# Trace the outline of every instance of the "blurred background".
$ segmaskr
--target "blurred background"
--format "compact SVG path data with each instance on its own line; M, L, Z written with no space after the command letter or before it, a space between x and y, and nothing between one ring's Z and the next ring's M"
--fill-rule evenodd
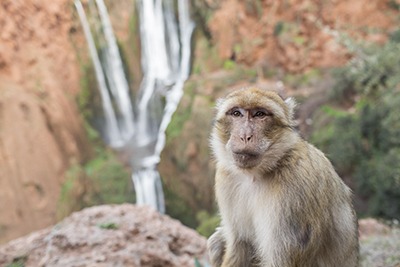
M301 135L322 150L333 163L338 173L354 192L354 202L359 218L373 217L376 224L384 223L386 239L366 243L365 247L388 249L393 257L381 266L400 266L400 236L391 230L399 224L400 216L400 2L396 0L281 0L220 0L160 1L118 0L92 1L0 0L0 244L56 223L73 212L95 205L146 202L205 236L211 235L219 221L213 193L214 168L208 143L216 99L237 88L251 86L277 90L284 96L293 96L299 103L296 116Z

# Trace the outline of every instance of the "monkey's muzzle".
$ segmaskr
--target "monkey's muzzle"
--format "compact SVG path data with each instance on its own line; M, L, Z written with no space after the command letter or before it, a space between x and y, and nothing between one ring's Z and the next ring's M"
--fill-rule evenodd
M240 151L236 152L233 152L233 157L237 166L241 168L251 168L255 166L259 163L261 158L260 154L252 152L244 151Z

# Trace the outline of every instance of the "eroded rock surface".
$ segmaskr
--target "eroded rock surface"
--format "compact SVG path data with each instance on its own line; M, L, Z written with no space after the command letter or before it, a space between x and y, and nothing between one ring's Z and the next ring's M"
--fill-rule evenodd
M65 179L65 173L71 164L83 162L88 154L88 143L75 102L75 97L80 89L79 66L70 37L73 28L72 2L67 0L49 2L44 0L20 1L1 0L0 6L0 167L0 243L50 225L56 222L56 206L62 184Z
M14 261L23 261L25 267L34 266L108 266L112 267L117 266L161 266L165 267L172 266L195 266L195 259L205 261L206 240L194 231L184 226L180 222L158 213L149 207L124 204L122 205L111 205L92 207L73 214L56 225L10 242L0 248L0 266L6 266Z

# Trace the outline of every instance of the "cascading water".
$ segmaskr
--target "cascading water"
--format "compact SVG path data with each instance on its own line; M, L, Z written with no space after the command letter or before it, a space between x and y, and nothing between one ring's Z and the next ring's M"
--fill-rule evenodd
M144 78L140 90L140 96L138 106L137 143L149 148L147 157L142 158L139 162L141 166L132 175L135 185L143 188L143 192L156 192L153 194L143 195L143 199L138 197L138 203L146 203L156 201L159 209L163 210L163 198L157 199L161 192L161 182L156 167L161 151L165 144L165 131L167 127L183 93L182 89L184 81L188 78L189 71L190 49L190 39L194 26L190 19L187 1L183 0L178 1L179 25L175 19L173 1L169 0L162 1L158 0L154 1L142 0L138 2L140 17L140 23L142 50L142 66L144 73ZM163 116L157 116L162 97L166 98ZM152 141L149 137L155 138Z
M188 0L177 0L178 14L178 20L175 15L174 0L136 0L139 12L142 53L141 61L144 74L136 104L132 107L128 87L116 41L103 0L96 0L97 11L101 26L101 32L96 34L103 37L104 61L100 60L85 12L80 1L76 0L75 4L85 33L99 86L105 117L105 138L111 147L132 151L131 164L133 168L132 178L135 187L137 203L151 205L161 212L165 211L163 193L160 177L156 167L160 160L160 154L165 144L165 131L178 104L183 94L183 85L189 74L190 64L190 42L195 23L190 20ZM112 108L117 106L118 110Z
M95 0L97 5L103 32L98 35L104 36L104 40L98 40L105 42L103 52L103 64L97 51L94 39L84 10L80 1L74 1L79 15L89 47L89 49L95 70L102 99L103 109L105 118L104 137L111 147L121 147L134 135L134 121L132 105L130 100L128 83L124 73L123 65L116 41L107 12L103 0Z

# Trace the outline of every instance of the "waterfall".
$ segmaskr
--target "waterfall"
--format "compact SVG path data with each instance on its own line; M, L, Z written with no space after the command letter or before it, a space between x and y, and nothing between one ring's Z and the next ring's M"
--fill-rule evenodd
M137 4L139 16L141 47L142 52L141 63L144 75L136 101L133 106L129 94L129 87L124 72L121 58L106 8L102 0L95 0L101 27L101 32L96 34L104 37L101 44L105 54L102 62L96 48L94 39L84 10L80 1L76 0L75 5L81 21L93 63L102 101L103 109L105 116L105 139L111 147L122 149L131 153L130 163L133 169L132 179L135 187L137 204L146 204L154 207L161 212L165 211L164 200L161 181L157 168L162 150L165 145L165 131L178 104L183 94L183 85L189 74L190 69L191 37L195 25L190 18L188 0L177 0L178 19L175 17L175 0L137 0Z
M189 73L190 47L190 40L194 25L190 20L187 0L178 0L179 25L174 15L173 0L157 1L139 0L138 5L140 17L140 26L142 50L142 66L144 73L144 78L140 90L140 96L138 104L137 144L150 145L149 155L141 160L141 165L132 175L135 185L145 192L156 191L152 194L144 195L141 199L136 188L138 203L148 203L148 198L162 194L160 177L156 169L161 151L165 144L165 131L167 127L183 93L183 84ZM156 116L162 96L166 99L163 116ZM163 210L163 198L156 199L159 210ZM150 184L147 179L151 179L154 183ZM151 141L149 137L155 138Z
M105 117L105 139L113 146L119 146L123 144L121 142L122 138L118 126L117 118L113 109L110 95L109 95L105 77L100 59L96 48L94 39L92 34L90 28L87 18L82 5L80 1L76 1L75 4L77 11L79 15L88 44L90 53L95 71L96 76L100 93L102 100L103 109Z
M108 15L106 7L103 0L96 0L97 5L101 19L102 26L107 45L105 60L105 72L108 78L110 91L115 100L120 113L121 112L119 130L120 128L121 142L123 143L127 142L132 136L134 132L134 122L132 104L129 95L129 87L124 71L121 57Z
M127 80L125 76L122 61L108 15L103 0L96 0L96 4L99 12L104 37L106 42L104 52L104 63L102 64L100 57L97 51L94 39L83 7L80 1L75 1L75 5L81 21L88 44L90 53L93 63L102 101L104 115L106 124L104 128L106 142L112 147L122 147L134 135L134 123L133 110L129 95L129 88ZM113 105L113 100L117 104Z

